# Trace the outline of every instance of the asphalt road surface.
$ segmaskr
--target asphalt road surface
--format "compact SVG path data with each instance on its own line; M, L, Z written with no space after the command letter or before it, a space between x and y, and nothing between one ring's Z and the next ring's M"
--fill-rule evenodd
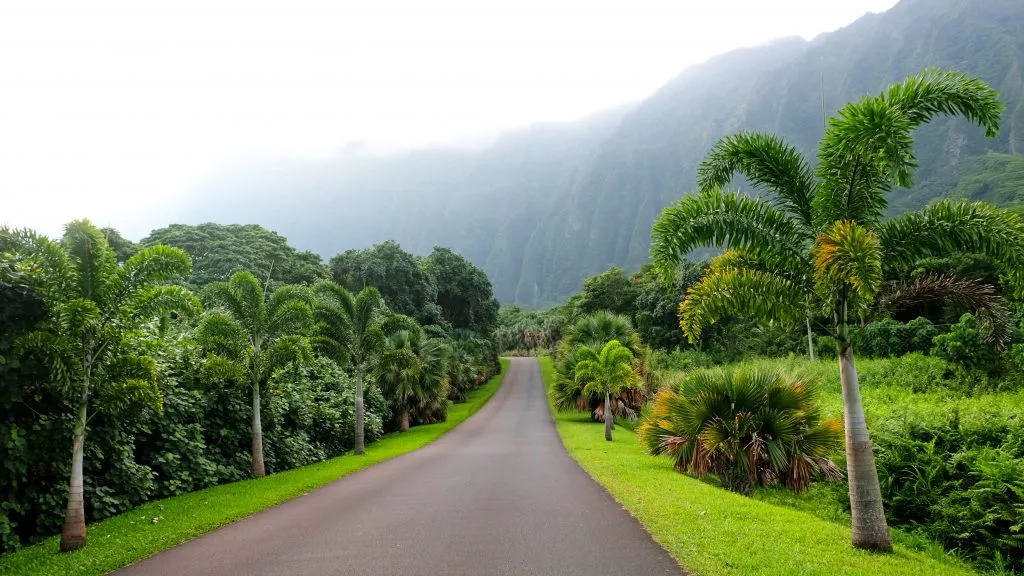
M531 358L514 359L499 391L477 414L435 442L419 450L343 478L320 489L234 523L117 572L121 575L290 575L555 575L610 576L682 574L681 570L630 515L580 469L563 448L548 410L538 364ZM594 435L601 436L602 428L595 424Z

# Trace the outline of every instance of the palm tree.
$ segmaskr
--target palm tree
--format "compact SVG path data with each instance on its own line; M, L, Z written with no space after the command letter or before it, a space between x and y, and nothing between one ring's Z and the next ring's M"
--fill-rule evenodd
M1024 227L1017 216L977 203L943 201L883 222L887 193L895 187L909 187L915 162L912 131L938 114L959 115L985 128L987 136L996 136L1002 109L997 93L982 81L954 72L926 71L889 88L885 93L846 105L831 119L819 149L816 171L790 146L764 134L724 139L701 168L702 182L709 187L668 207L654 226L652 256L663 272L671 269L692 247L715 246L733 251L708 270L704 278L690 289L680 308L681 328L695 342L704 328L729 313L793 325L807 320L809 301L829 316L837 347L843 393L847 460L855 547L891 551L872 448L865 422L849 326L872 301L882 282L884 267L905 266L924 256L944 254L955 250L988 254L1018 278L1024 275ZM725 182L738 170L769 193L767 199L753 199L711 187ZM808 264L813 277L813 294L808 293Z
M206 290L211 303L218 308L204 318L198 332L199 340L216 355L208 360L210 364L236 374L250 386L252 395L252 421L251 425L252 447L252 477L265 476L261 419L261 387L277 369L294 360L309 358L308 344L303 336L313 323L308 291L303 287L288 285L280 287L267 297L266 289L255 276L245 270L233 274L228 281L210 284Z
M619 394L626 389L636 387L639 379L633 369L633 354L617 340L610 340L602 349L600 353L589 347L581 347L577 353L579 359L575 372L576 381L581 384L585 395L599 394L604 396L604 407L611 406L611 396ZM614 410L604 409L605 439L611 441L614 422Z
M186 278L192 266L187 252L166 246L154 246L141 250L120 265L101 231L85 219L68 223L62 241L58 243L24 230L0 229L0 237L17 259L15 272L25 272L21 277L32 283L45 302L48 318L35 330L22 337L18 344L19 350L37 354L49 364L53 380L71 399L75 412L72 440L72 460L66 511L60 544L61 551L75 550L86 545L83 470L84 445L90 409L116 412L140 404L159 410L162 404L154 361L131 342L133 334L151 322L173 315L194 315L200 310L199 301L186 289L165 282Z
M314 285L313 290L316 297L316 341L322 352L342 365L350 361L356 375L354 453L361 456L365 451L365 413L364 398L365 380L372 369L376 357L384 350L386 336L380 324L382 312L386 310L384 300L375 287L366 287L355 295L336 283L329 281L322 281Z
M441 338L428 338L420 326L408 325L392 333L388 340L388 348L379 356L377 374L383 389L399 419L399 431L408 431L414 410L422 421L430 417L439 410L444 410L447 406L449 359L452 351Z
M802 380L771 370L754 368L729 371L717 369L699 371L691 374L675 389L663 389L655 398L652 414L638 429L639 438L651 454L672 456L676 469L701 478L713 472L729 490L745 493L757 486L770 486L780 483L797 491L805 490L816 472L836 481L842 477L841 470L826 456L841 445L843 432L841 422L822 419L816 403L815 389Z

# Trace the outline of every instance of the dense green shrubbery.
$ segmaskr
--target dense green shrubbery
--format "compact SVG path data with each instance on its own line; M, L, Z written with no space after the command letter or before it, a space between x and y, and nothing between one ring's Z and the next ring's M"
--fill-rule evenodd
M884 357L901 356L913 352L927 353L932 347L934 338L940 334L940 330L927 318L920 317L905 323L889 318L885 318L871 322L857 332L854 343L859 354L870 357Z
M994 414L968 419L955 412L928 418L910 417L888 420L878 426L875 433L877 462L889 519L893 524L926 534L942 543L945 547L992 568L1024 570L1024 424L1016 414L1008 417Z
M61 531L67 504L76 403L86 397L89 409L83 455L85 519L94 521L120 514L145 501L180 494L248 477L253 461L251 383L258 380L265 471L278 472L342 454L353 448L355 423L355 369L349 356L321 356L325 335L308 323L287 323L285 316L261 316L249 308L234 309L242 323L281 328L279 347L265 339L259 366L242 352L225 357L225 351L253 350L251 335L222 322L219 331L204 331L219 307L231 309L231 303L213 298L216 286L204 288L206 314L203 319L155 314L127 316L115 341L152 374L152 383L130 375L99 388L95 373L90 396L78 372L69 373L65 350L26 345L23 336L41 325L58 332L67 318L50 319L46 303L77 304L87 310L106 294L54 300L52 286L62 269L48 260L32 266L36 237L3 228L0 232L0 554ZM440 326L421 327L415 323L407 329L428 331L444 353L436 359L437 393L425 398L406 399L416 405L415 421L444 420L450 399L458 400L499 372L500 366L489 333L474 332L492 327L495 306L486 276L462 258L438 248L431 267L411 255L404 254L446 297L434 307L444 318ZM366 442L397 426L391 416L397 410L374 381L364 382ZM90 232L91 248L107 265L108 277L139 263L120 264L136 249L121 238L116 252L102 244L102 238L120 238L113 230L102 236L87 221L74 222L74 227ZM270 294L270 308L293 308L307 317L325 310L306 287L286 285ZM255 278L239 284L254 303L269 298ZM204 252L205 262L221 276L232 275L232 263ZM147 293L191 295L178 278ZM383 333L388 312L384 305L368 312L373 329ZM378 371L389 357L381 350L373 350L367 360ZM316 258L306 263L313 279L326 274ZM150 402L137 402L135 387L147 384ZM83 267L89 258L63 255L70 267ZM57 254L66 250L60 242L36 242ZM402 286L392 285L392 292L402 297ZM258 341L266 337L266 330L253 337ZM86 331L95 325L80 321Z

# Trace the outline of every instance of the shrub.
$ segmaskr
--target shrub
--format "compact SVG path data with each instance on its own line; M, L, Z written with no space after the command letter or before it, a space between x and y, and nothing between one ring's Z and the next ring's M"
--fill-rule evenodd
M873 357L884 357L901 356L913 352L927 352L932 346L932 341L939 333L938 329L929 319L923 317L919 317L906 323L900 322L890 318L885 318L871 322L857 332L855 338L855 345L857 352L863 355Z
M999 372L1000 359L998 354L991 343L985 341L980 323L974 315L968 313L961 316L959 322L951 328L950 332L935 337L932 354L969 369L984 371L991 374Z
M698 371L687 377L677 389L662 390L656 397L651 415L639 428L640 439L651 454L672 456L677 469L700 478L715 474L725 488L747 494L752 488L781 484L798 491L806 489L814 475L820 475L835 480L843 474L826 455L842 446L843 430L840 421L821 419L816 400L815 388L806 382L778 371L758 368L741 368L734 371L715 369Z

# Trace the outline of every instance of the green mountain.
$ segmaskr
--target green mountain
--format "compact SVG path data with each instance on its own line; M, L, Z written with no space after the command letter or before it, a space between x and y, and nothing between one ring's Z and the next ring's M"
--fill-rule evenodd
M450 246L488 272L500 301L541 307L560 301L579 288L583 279L614 265L634 270L647 260L650 225L664 206L693 187L697 165L713 142L727 133L743 129L774 131L811 153L823 130L823 111L830 114L847 101L882 90L887 85L929 67L957 69L983 77L999 89L1008 108L1000 137L987 141L981 132L958 120L939 120L920 130L918 184L912 189L893 192L893 211L919 207L937 196L956 195L1009 203L1024 199L1019 183L1024 139L1024 3L1019 0L905 0L886 13L866 15L851 25L808 41L787 38L764 46L734 51L693 67L632 108L609 111L575 123L537 126L505 135L483 151L424 150L395 155L377 155L350 148L326 163L269 160L225 167L198 188L178 219L188 223L204 221L259 223L288 237L295 246L328 256L394 237L408 250L425 255L436 245Z

